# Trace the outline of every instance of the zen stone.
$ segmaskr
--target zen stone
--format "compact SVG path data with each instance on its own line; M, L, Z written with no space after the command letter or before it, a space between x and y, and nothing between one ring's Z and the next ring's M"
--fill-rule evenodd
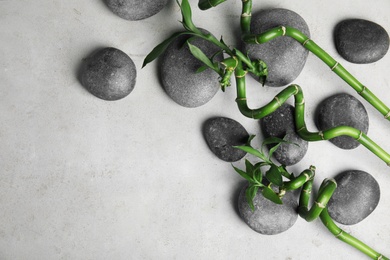
M244 44L244 53L248 52L250 59L261 59L267 64L269 73L265 84L269 86L276 87L284 86L295 80L301 72L307 60L308 52L299 42L289 37L280 37L263 44ZM273 9L269 10L265 10L259 13L253 15L251 22L251 33L258 34L265 32L267 30L280 26L286 26L293 27L299 30L309 37L310 37L310 32L308 26L302 17L292 11L285 9Z
M253 201L255 209L253 212L246 199L245 192L247 185L241 190L239 195L238 204L239 213L246 224L256 232L267 235L273 235L281 233L287 230L293 226L298 218L297 209L298 205L297 200L297 196L292 192L287 192L282 199L283 204L277 204L267 199L262 195L261 190L258 191Z
M353 127L361 131L365 134L367 134L369 126L369 120L367 112L362 103L351 95L342 93L344 94L337 94L328 98L319 105L317 119L317 128L322 131L338 126L348 126ZM359 146L361 144L350 136L340 136L329 140L330 142L343 149L353 149Z
M295 124L294 107L290 105L285 103L279 108L275 111L269 115L261 119L261 127L266 138L269 137L276 137L281 138L290 143L282 143L273 154L276 160L280 163L287 166L295 164L299 162L305 155L308 149L308 142L299 137L295 130Z
M167 4L168 0L106 0L107 5L113 13L124 19L132 21L140 20L145 19L154 15L161 11Z
M207 120L204 125L203 130L206 141L210 149L216 156L222 160L229 162L237 161L243 158L246 154L245 152L232 146L236 146L243 145L248 141L249 135L245 128L241 124L234 120L229 118L222 117L218 117Z
M182 36L172 42L165 52L162 58L162 63L160 67L160 72L162 84L167 94L178 104L185 107L198 107L203 105L211 100L219 89L219 76L215 71L208 69L198 73L197 70L204 64L191 54L186 42L190 36ZM197 38L193 38L190 43L200 48L209 58L219 51L219 48L204 39ZM222 60L222 54L216 56L216 60Z
M374 211L378 204L380 199L380 187L376 180L367 172L356 170L344 172L335 177L338 186L335 191L328 204L328 210L331 217L338 222L345 225L352 225L361 221L371 214Z
M365 64L375 62L381 59L387 52L389 48L389 35L383 27L373 22L361 19L349 19L341 22L336 26L335 33L335 42L337 50L343 58L350 62L360 64Z
M125 53L115 48L108 47L98 51L86 59L81 72L81 82L86 89L95 96L104 100L119 100L131 93L135 86L137 73L135 65L131 58Z

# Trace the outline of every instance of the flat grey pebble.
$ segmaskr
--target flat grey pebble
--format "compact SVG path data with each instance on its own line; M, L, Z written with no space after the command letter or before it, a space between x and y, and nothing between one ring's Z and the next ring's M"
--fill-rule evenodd
M81 82L86 89L95 96L104 100L119 100L131 93L135 86L137 73L135 65L131 58L124 52L115 48L109 47L100 50L91 55L90 57L86 58L81 71Z
M335 42L337 50L343 58L350 62L360 64L365 64L375 62L384 57L389 48L389 35L383 27L371 21L360 19L350 19L341 21L336 27L335 32Z
M184 43L190 36L181 36L169 45L162 57L162 62L160 68L160 73L162 84L167 94L178 104L185 107L198 107L204 105L212 99L220 88L219 83L219 75L211 69L208 69L199 73L196 72L203 64L190 53L188 46ZM209 57L210 57L220 50L220 49L208 41L198 38L192 39L191 43L199 48ZM222 54L216 55L216 60L222 60Z
M297 209L298 206L297 197L293 192L287 192L282 200L284 204L277 204L267 199L262 195L260 189L253 200L255 209L256 210L252 211L246 199L245 192L248 185L244 186L239 195L238 203L238 207L240 215L246 224L255 231L261 234L269 235L273 235L281 233L287 230L293 226L298 218Z
M210 149L216 156L222 160L229 162L237 161L243 158L246 154L245 152L239 149L233 147L233 146L244 145L248 141L249 135L245 128L238 122L232 119L224 117L218 117L216 118L212 118L206 121L203 128L203 133L205 137L207 143Z
M111 11L120 17L127 20L133 21L145 19L154 15L161 11L167 4L168 0L106 0L107 5Z
M308 142L299 137L295 130L295 124L294 107L290 105L285 103L279 108L275 111L269 115L260 120L263 133L265 137L275 137L282 138L291 143L282 143L273 154L276 160L280 163L287 166L295 164L299 162L305 155L308 149Z
M337 94L330 97L325 100L319 105L317 117L317 128L322 131L338 126L349 126L360 130L364 133L367 134L369 126L369 119L366 110L361 102L354 97L348 94L343 93L341 94ZM330 142L343 149L353 149L359 146L361 144L350 136L340 136L329 140Z
M250 59L261 59L267 64L269 74L267 80L266 85L276 87L284 86L295 80L301 72L307 60L308 52L299 42L289 37L280 37L263 44L258 45L254 44L244 44L244 52L248 52ZM283 25L293 27L301 31L309 37L310 37L310 33L309 28L303 18L293 11L285 9L278 8L276 9L265 10L253 15L251 22L251 31L255 34L259 34L264 32L269 29Z
M361 221L370 215L374 211L378 204L380 199L380 189L379 185L372 175L366 172L357 170L350 170L352 171L347 171L340 174L335 177L338 186L333 195L328 203L328 210L331 217L338 222L345 225L352 225Z

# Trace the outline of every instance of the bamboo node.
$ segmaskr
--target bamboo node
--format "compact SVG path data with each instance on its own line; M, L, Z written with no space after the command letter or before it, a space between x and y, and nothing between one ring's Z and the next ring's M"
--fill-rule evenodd
M390 111L385 115L385 119L388 119L390 116Z
M304 46L312 39L308 38L301 44Z
M245 12L241 14L241 17L244 18L250 17L253 15L250 13L245 13Z
M383 255L380 255L376 258L379 260L383 259Z
M240 98L236 98L236 102L239 101L245 101L248 99L244 97Z
M336 64L330 69L333 71L334 71L339 64L339 62L334 63Z
M257 36L254 36L254 39L256 44L260 44L258 41Z
M366 89L366 86L363 86L361 91L356 92L361 95Z
M296 105L301 105L305 104L305 101L303 97L301 102L295 102Z
M245 70L244 73L245 74L239 75L236 74L236 78L241 78L245 77L248 72Z
M299 132L305 129L307 127L304 126L302 127L301 128L296 131Z
M356 140L359 141L362 137L363 133L361 130L358 137Z
M324 203L318 202L316 200L315 204L320 208L324 208L327 206L323 204Z
M322 140L326 140L324 139L324 135L322 131L321 130L318 134L320 137L321 135Z
M274 97L274 98L277 102L279 106L279 107L283 105L282 104L277 96Z
M310 176L306 173L304 173L304 175L306 178L305 182L309 181L310 180Z
M340 232L334 236L337 238L341 236L343 232L341 229Z
M286 32L286 27L282 26L281 25L282 32L282 36L285 36Z

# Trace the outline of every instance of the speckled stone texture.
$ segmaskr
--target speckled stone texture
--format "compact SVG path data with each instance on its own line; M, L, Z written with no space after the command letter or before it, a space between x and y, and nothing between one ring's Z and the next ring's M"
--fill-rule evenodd
M137 74L135 65L131 58L124 52L115 48L110 47L99 50L86 59L81 70L81 81L84 87L92 94L101 99L110 101L122 99L132 92L135 86Z
M338 222L345 225L352 225L358 223L370 215L374 211L378 204L380 199L380 187L376 180L367 172L356 170L350 170L342 173L335 177L338 186L328 204L328 210L331 217Z
M278 148L273 154L276 160L280 163L287 166L295 164L299 162L305 155L307 151L308 147L308 142L299 137L295 130L294 111L294 107L290 105L285 103L279 108L271 114L267 116L260 120L261 124L261 128L265 137L275 137L282 138L291 143L282 143Z
M297 209L298 206L297 197L293 192L287 192L282 200L284 204L277 204L263 197L260 190L257 193L253 201L255 209L256 210L252 211L246 199L245 192L248 185L244 186L239 195L238 204L239 213L246 224L256 232L266 235L273 235L281 233L287 230L293 226L298 218Z
M360 130L364 133L367 134L369 126L369 119L366 110L361 102L354 97L348 94L343 93L334 95L328 98L321 103L318 108L317 119L317 128L322 131L338 126L349 126ZM361 144L350 136L340 136L329 140L330 142L343 149L353 149L359 146Z
M267 43L258 45L254 44L243 44L244 53L248 52L251 59L261 59L267 64L269 73L266 84L267 86L278 87L287 85L296 79L301 72L307 60L308 52L302 45L295 40L289 37L279 37ZM309 28L303 18L296 13L290 10L278 8L276 9L265 10L253 15L251 22L251 29L253 34L259 34L268 30L282 25L296 28L301 31L309 37L310 37L310 33Z
M161 11L165 6L169 0L105 0L107 5L113 13L124 19L133 21L145 19L154 15Z
M178 104L185 107L198 107L204 105L212 99L220 88L219 83L219 76L217 73L210 69L197 73L197 71L203 64L191 54L188 47L185 43L189 36L182 36L175 40L167 49L162 57L162 61L160 67L160 73L162 84L167 94ZM194 38L191 43L199 48L209 57L215 54L220 49L208 41L198 38ZM222 60L222 54L216 56L216 60Z
M383 27L371 21L360 19L349 19L341 22L336 26L335 33L335 42L337 50L343 58L350 62L360 64L365 64L375 62L385 56L389 48L389 35Z
M243 158L246 154L245 152L237 148L233 148L233 146L243 145L248 141L249 135L245 128L241 124L234 120L229 118L221 117L213 118L206 121L203 127L203 133L207 143L210 149L216 156L222 160L229 162L237 161Z

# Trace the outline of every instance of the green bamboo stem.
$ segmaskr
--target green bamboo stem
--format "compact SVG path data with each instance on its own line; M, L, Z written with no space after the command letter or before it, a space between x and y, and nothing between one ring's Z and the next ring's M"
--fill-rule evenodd
M360 251L365 254L372 259L383 260L388 260L390 259L385 256L384 256L373 249L361 241L349 234L344 231L337 226L332 219L329 214L327 208L324 208L320 214L320 218L322 222L326 227L335 237L344 242L352 246Z
M336 180L331 179L325 179L321 185L318 194L317 198L309 211L309 208L308 210L310 198L313 182L313 178L304 184L301 193L298 211L299 215L304 219L309 222L314 220L319 217L322 211L326 208L327 204L334 192L337 186Z
M353 76L339 63L307 36L295 28L282 26L271 29L259 35L247 33L248 27L246 26L243 31L242 40L248 43L259 44L265 43L281 36L287 36L294 39L324 62L332 71L342 79L386 118L384 119L390 120L390 109L375 95L364 85Z
M204 10L206 10L216 6L226 1L227 0L200 0L198 3L198 5L199 9Z
M240 21L241 31L245 34L249 34L250 32L250 27L252 12L251 14L252 8L252 0L242 0L242 9Z
M340 126L325 130L326 131L312 132L308 131L305 121L305 102L302 90L298 85L290 85L276 95L274 99L262 107L256 109L252 109L248 107L246 95L246 84L245 77L246 73L242 66L242 62L239 61L235 71L236 80L237 96L236 101L239 109L242 114L248 117L256 119L260 119L272 113L284 103L293 95L295 99L295 124L297 132L301 138L307 141L316 141L327 140L341 136L349 136L353 138L381 159L388 165L390 165L390 155L376 143L360 130L347 126Z

